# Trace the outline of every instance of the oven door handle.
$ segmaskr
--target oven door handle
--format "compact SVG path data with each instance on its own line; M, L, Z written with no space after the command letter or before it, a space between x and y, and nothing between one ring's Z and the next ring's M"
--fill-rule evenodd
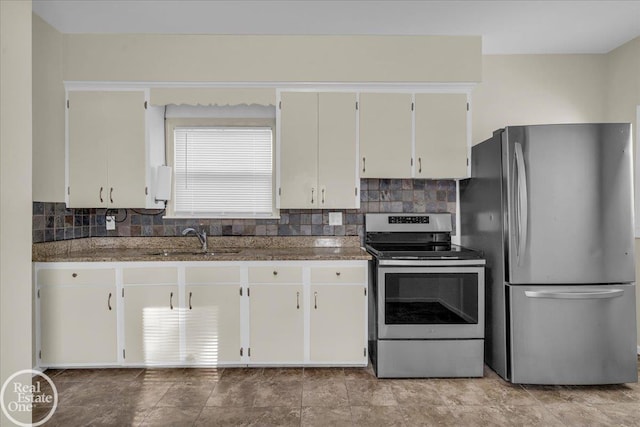
M422 260L406 259L380 259L377 261L379 266L384 267L414 267L418 268L435 267L483 266L487 263L484 259L462 259L454 258L446 259L441 259Z

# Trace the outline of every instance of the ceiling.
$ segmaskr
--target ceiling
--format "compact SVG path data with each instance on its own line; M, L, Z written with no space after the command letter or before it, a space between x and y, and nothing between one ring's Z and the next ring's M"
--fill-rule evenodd
M640 0L614 1L486 1L475 0L444 1L294 0L241 0L229 1L207 0L33 0L33 11L62 33L234 34L385 35L482 35L484 54L601 53L605 53L640 35Z

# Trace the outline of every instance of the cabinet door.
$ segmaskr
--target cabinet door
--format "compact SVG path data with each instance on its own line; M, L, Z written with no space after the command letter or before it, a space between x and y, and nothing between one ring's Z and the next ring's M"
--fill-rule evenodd
M415 173L417 178L467 178L467 98L465 94L417 94L415 98L416 102L415 111L415 144L416 158Z
M364 285L323 285L311 285L310 326L310 362L319 362L366 363L366 297L364 291Z
M145 100L143 92L106 92L102 97L106 108L106 112L110 126L107 143L107 157L109 192L109 206L116 208L144 208L146 203L146 191L145 112L144 104Z
M302 363L304 358L304 346L303 293L301 285L272 285L263 284L250 286L250 357L251 363Z
M114 207L145 208L146 168L144 92L138 91L128 92L70 91L69 96L68 134L69 140L69 207Z
M139 286L125 286L124 293L125 352L125 360L126 364L149 365L176 364L180 362L179 334L179 316L178 285L141 285Z
M185 363L190 364L215 366L220 363L240 361L240 304L239 285L187 285L186 290L185 325L186 345L186 352Z
M360 177L365 178L411 178L412 141L412 127L411 94L377 93L361 93L360 98Z
M356 95L352 93L319 93L319 118L318 145L319 155L318 159L319 167L318 183L320 188L319 207L324 209L347 208L359 208L359 198L358 194L359 182L357 178L356 143Z
M318 206L318 93L300 93L281 93L282 106L280 120L280 155L281 159L280 172L280 208L310 208Z
M41 320L41 345L43 366L61 366L77 364L109 365L117 363L117 329L116 290L115 283L106 283L102 285L52 285L42 286L40 290Z
M106 207L108 202L108 192L107 149L113 127L118 124L109 118L110 97L105 96L106 92L84 92L70 91L69 96L68 127L68 163L69 185L69 207L80 208L89 208Z

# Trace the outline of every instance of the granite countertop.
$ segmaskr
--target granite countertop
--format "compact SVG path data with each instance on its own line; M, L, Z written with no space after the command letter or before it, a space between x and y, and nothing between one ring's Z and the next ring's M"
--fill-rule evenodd
M32 262L121 262L144 261L260 261L293 260L368 260L372 257L361 247L358 236L336 237L302 236L288 237L209 237L208 242L209 251L202 253L198 240L193 237L158 237L136 238L124 237L102 238L92 238L33 244Z

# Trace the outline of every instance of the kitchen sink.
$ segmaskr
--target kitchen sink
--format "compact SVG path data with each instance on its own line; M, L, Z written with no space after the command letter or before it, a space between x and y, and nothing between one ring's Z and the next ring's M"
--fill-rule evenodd
M153 252L148 255L157 256L200 256L204 257L225 254L235 254L239 253L242 249L234 248L222 248L220 249L216 249L206 252L189 250L183 251L166 250Z

